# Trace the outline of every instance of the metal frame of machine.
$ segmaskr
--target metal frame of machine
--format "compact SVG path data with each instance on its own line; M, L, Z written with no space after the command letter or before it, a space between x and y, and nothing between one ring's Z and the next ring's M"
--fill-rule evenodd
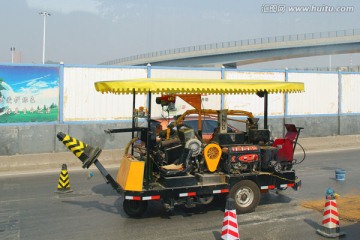
M301 186L301 181L297 178L292 166L294 162L293 155L298 136L302 128L297 128L291 124L286 125L288 132L283 139L273 142L269 139L267 123L268 93L287 93L304 91L304 83L293 83L274 81L250 80L168 79L136 79L132 80L107 81L94 83L96 90L103 93L128 94L133 94L133 105L131 109L135 109L135 94L147 94L148 104L146 113L142 108L142 113L134 111L132 127L125 129L107 129L107 133L132 132L132 139L127 146L115 181L97 159L101 152L100 148L94 148L63 133L58 133L58 137L83 163L85 169L94 163L111 186L124 196L123 208L129 217L140 217L145 213L149 200L163 201L165 207L170 210L176 205L181 204L191 207L201 204L209 204L215 195L224 194L235 199L235 207L239 213L245 213L253 211L259 203L261 193L273 189L284 189L291 187L296 190ZM207 110L201 109L201 94L256 94L264 99L264 129L258 129L257 119L249 111ZM151 98L153 93L162 95L155 100L163 107L175 102L176 97L180 97L195 108L186 113L177 120L174 125L160 132L156 130L156 123L151 117ZM218 115L220 132L214 134L213 140L208 143L201 142L201 115L206 114L217 114ZM227 133L225 129L227 115L246 116L247 132L237 133ZM182 117L190 113L197 113L199 117L198 133L181 124ZM137 127L135 119L141 117L147 119L147 127ZM127 153L131 146L131 154ZM174 133L173 127L177 128Z

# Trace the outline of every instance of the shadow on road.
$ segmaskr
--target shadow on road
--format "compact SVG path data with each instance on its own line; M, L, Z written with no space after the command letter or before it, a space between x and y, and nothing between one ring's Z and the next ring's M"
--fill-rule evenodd
M285 195L280 192L278 193L274 192L270 192L261 195L260 203L258 204L263 205L265 205L279 203L288 203L292 201L292 198L289 197Z
M64 200L61 202L65 203L79 206L85 209L97 209L102 211L111 213L119 215L118 214L120 213L120 209L118 205L114 204L115 205L111 205L104 203L102 203L98 201L82 201L68 200Z
M347 234L338 238L339 239L359 239L360 235L360 223L358 222L354 223L346 222L345 223L344 221L342 225L340 221L340 231L345 233ZM304 221L306 223L314 229L314 233L317 229L322 229L322 225L320 221L320 223L317 223L311 219L306 218Z
M212 232L214 236L214 239L217 239L215 240L220 239L218 240L222 239L221 236L221 232L217 231L214 231Z
M306 218L305 220L304 218L304 222L308 224L310 226L315 230L321 228L321 225L320 224L316 222L311 219Z
M226 199L214 198L213 202L207 205L198 205L192 208L188 208L183 205L176 205L173 210L168 212L164 207L162 201L149 201L147 210L141 218L159 218L170 219L175 216L190 217L194 215L203 214L213 211L220 211L224 212L225 209ZM119 210L121 215L127 217L123 210ZM122 201L121 199L121 208L122 209Z
M112 188L110 184L103 183L95 186L91 188L94 193L103 195L104 196L119 196L120 198L120 195Z

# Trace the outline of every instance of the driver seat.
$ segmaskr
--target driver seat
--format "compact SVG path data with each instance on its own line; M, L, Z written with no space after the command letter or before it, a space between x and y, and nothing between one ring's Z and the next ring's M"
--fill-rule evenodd
M160 169L160 175L167 177L178 176L185 176L192 168L192 166L190 162L192 154L192 150L187 148L184 148L183 153L182 153L180 158L174 161L174 163L169 165L161 166ZM178 167L181 166L180 168Z

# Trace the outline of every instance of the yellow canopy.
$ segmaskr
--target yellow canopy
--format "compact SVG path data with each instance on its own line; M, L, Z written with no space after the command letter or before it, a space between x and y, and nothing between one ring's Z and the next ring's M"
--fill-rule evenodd
M304 84L297 82L285 82L265 80L226 80L216 79L218 80L210 79L177 79L141 78L143 79L122 80L106 81L96 82L95 85L96 90L102 93L127 94L132 94L134 89L137 94L145 94L149 92L154 93L161 93L165 94L176 93L193 94L197 93L212 94L254 94L260 91L266 91L269 93L281 93L304 92Z

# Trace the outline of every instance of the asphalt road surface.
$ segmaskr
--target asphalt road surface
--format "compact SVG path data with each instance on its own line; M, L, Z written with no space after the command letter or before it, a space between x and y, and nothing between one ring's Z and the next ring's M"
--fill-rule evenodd
M0 239L34 239L38 240L59 239L128 239L221 239L221 230L225 206L225 201L217 200L208 206L189 209L177 206L171 215L167 214L159 202L150 202L148 211L142 219L131 219L127 217L122 209L122 199L104 180L97 170L93 170L95 175L88 180L88 170L77 171L68 169L71 188L74 192L66 194L54 194L58 184L60 168L59 172L35 173L20 175L4 175L0 177ZM296 166L297 173L303 183L302 189L296 192L289 189L278 194L274 192L262 195L261 203L253 214L237 215L241 240L260 239L326 239L316 234L316 229L321 227L322 213L301 207L300 202L307 199L325 199L325 192L328 187L333 187L335 191L341 195L360 194L360 148L354 150L308 153L305 161L300 165ZM341 239L360 239L360 223L340 221L341 230L348 234ZM346 170L346 181L335 181L335 168L342 168ZM117 169L109 169L110 173L115 177Z

